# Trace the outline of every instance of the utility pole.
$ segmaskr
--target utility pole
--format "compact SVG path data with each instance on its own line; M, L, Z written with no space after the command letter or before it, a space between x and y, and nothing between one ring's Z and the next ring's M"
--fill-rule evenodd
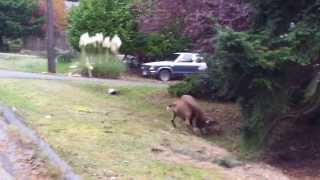
M47 0L47 48L48 66L48 72L52 73L56 73L55 56L55 52L54 45L55 47L54 32L54 22L53 11L53 7L52 0Z

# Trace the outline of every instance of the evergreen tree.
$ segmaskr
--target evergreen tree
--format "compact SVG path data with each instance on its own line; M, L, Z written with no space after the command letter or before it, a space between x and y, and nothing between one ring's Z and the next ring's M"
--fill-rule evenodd
M36 16L38 10L37 1L33 0L0 0L0 48L4 49L4 39L16 39L30 34L37 31L41 26L42 22L42 18Z

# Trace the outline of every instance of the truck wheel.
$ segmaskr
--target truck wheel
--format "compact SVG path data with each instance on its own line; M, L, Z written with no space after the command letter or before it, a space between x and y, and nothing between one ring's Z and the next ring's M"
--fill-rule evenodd
M162 81L169 81L171 78L171 72L168 70L161 70L159 73L159 79Z

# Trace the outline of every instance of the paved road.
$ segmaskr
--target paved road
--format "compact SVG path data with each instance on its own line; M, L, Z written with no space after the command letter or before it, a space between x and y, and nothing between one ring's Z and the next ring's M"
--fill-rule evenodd
M22 72L7 70L0 70L0 79L25 79L46 80L52 80L73 81L82 81L91 82L102 83L106 83L114 85L124 85L141 86L162 87L166 87L169 85L160 82L158 83L149 82L137 81L120 80L108 79L87 78L81 77L71 77L59 75L48 74L32 73Z

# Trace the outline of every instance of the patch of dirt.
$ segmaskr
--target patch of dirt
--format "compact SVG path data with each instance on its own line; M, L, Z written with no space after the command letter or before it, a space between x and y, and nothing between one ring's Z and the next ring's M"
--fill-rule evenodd
M219 126L219 130L222 131L223 136L224 135L235 135L240 133L241 123L241 115L240 110L238 105L234 103L210 103L203 101L199 101L203 108L204 106L204 110L214 121L218 122Z
M320 180L320 128L314 125L300 124L302 125L295 125L290 128L290 132L286 132L278 135L278 139L265 152L260 163L251 163L247 164L227 170L230 173L238 174L245 179L280 180L281 178L285 179L302 180ZM156 159L163 160L172 161L176 163L187 163L202 168L212 168L218 166L211 162L228 156L232 154L221 148L206 144L196 147L179 147L171 145L158 145L153 151ZM231 138L233 142L235 137L239 136L241 127L241 113L238 105L230 103L220 103L208 102L204 100L198 100L206 113L219 123L217 130L222 133L210 135L205 139L210 139L211 136L218 136L222 137L226 140ZM164 108L176 99L164 92L148 97L148 101L160 108ZM237 153L238 149L237 147L230 149L233 153ZM300 127L298 130L296 127Z
M219 124L214 126L209 130L213 132L211 133L214 135L226 136L231 137L239 135L241 126L241 115L240 110L238 105L234 103L218 103L205 101L204 99L200 99L202 100L198 100L201 106L207 115L213 120ZM164 92L160 92L147 97L147 101L160 108L165 109L167 105L171 104L173 101L177 99L177 98L170 96L168 93ZM206 137L206 138L210 138L210 135Z
M277 140L271 144L266 153L264 159L266 162L276 167L284 170L288 174L294 178L291 179L302 180L319 180L320 178L320 138L320 129L318 125L310 124L301 124L295 125L288 129L291 129L284 133L280 134Z
M151 150L153 152L153 156L155 160L172 162L178 164L187 164L197 168L217 170L223 173L225 179L226 178L236 180L289 180L290 178L283 174L283 172L263 163L240 163L235 159L233 160L234 162L229 161L234 164L234 168L225 168L218 165L217 161L225 159L233 159L232 154L224 149L217 146L211 145L205 142L200 143L195 146L184 146L178 145L173 143L168 140L164 140L164 142L158 145L154 146Z
M2 118L0 118L0 169L8 175L6 180L15 179L43 180L59 179L59 175L54 173L54 169L48 169L48 163L44 157L40 157L36 149L35 150L35 145L30 142L22 137L17 133L17 130L12 127L8 126L4 123Z
M264 178L259 178L252 175L252 179L269 179L267 180L279 179L278 175L285 178L283 179L304 180L316 180L320 179L320 128L316 128L316 126L300 125L291 127L291 132L279 135L279 141L267 149L260 163L251 163L231 169L233 173L245 176L248 174L254 174L263 175ZM188 163L201 168L216 167L212 162L213 161L220 158L227 157L232 154L223 149L209 145L204 145L200 147L175 147L160 145L154 149L155 158L161 160L173 161L177 163ZM199 102L204 109L213 119L219 123L218 130L222 133L211 135L207 138L220 136L226 139L239 136L241 127L241 113L238 105L230 103L216 103L208 102L204 100L200 100ZM176 99L164 92L156 94L147 98L149 102L162 108L174 101ZM237 153L237 147L230 149L233 153ZM298 129L295 127L301 127ZM283 173L287 175L287 178ZM233 139L232 141L237 141ZM244 179L249 179L248 177Z

